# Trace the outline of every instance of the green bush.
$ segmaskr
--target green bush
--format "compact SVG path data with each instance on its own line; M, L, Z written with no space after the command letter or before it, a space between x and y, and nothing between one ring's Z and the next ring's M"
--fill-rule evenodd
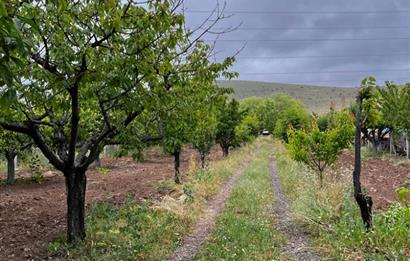
M275 125L274 133L276 137L280 138L287 142L288 142L288 130L291 128L298 130L303 129L309 129L309 116L303 107L291 107L284 110L279 117Z

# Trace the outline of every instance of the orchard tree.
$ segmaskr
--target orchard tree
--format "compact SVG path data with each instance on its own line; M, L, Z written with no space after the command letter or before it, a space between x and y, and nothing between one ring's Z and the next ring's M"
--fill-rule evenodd
M195 106L190 114L191 129L189 130L190 141L193 146L200 154L201 166L204 169L206 165L206 158L209 154L212 147L215 143L218 124L217 115L218 108L225 101L225 94L230 91L222 89L213 83L210 87L215 91L195 96L197 99L193 103Z
M159 122L163 137L162 138L162 142L165 152L166 152L174 156L174 167L175 173L174 177L175 183L179 184L181 183L180 170L180 155L184 144L188 142L188 131L189 125L187 118L187 101L181 100L179 99L173 108L167 111L165 111L164 115L160 117L160 122Z
M252 140L256 137L257 137L260 131L260 123L258 118L257 115L248 113L249 114L245 115L241 121L235 129L235 134L237 138L238 142L242 143L243 142L248 142Z
M271 133L273 133L278 114L276 113L275 108L275 104L273 96L273 95L263 100L260 106L259 111L259 117L260 125L261 129L265 129L269 131Z
M372 89L368 94L371 95L362 101L362 109L361 111L362 115L361 130L364 138L372 144L373 150L374 155L376 155L380 149L380 145L386 135L390 133L391 129L388 123L386 118L382 114L381 98L380 94ZM353 106L352 111L356 113L358 104L357 101Z
M297 105L286 108L282 111L277 120L275 124L274 134L282 139L287 142L288 140L288 130L291 128L298 130L305 129L309 129L309 116L305 110L302 105Z
M272 133L274 133L277 123L284 111L291 108L297 108L297 110L304 110L303 105L297 100L293 98L286 94L278 93L279 94L274 94L265 99L262 104L261 113L260 119L262 127L268 130Z
M156 64L161 63L160 70L172 67L171 61L158 61L159 53L177 48L180 42L186 43L186 35L183 29L184 16L175 12L182 1L147 1L143 3L132 1L70 1L63 0L53 3L46 1L14 1L9 5L14 17L25 17L26 22L20 30L23 38L30 45L23 70L13 70L14 79L13 85L2 85L1 93L14 93L11 105L0 114L0 124L4 129L28 135L53 166L64 174L67 188L67 233L69 241L74 243L85 239L85 226L84 221L85 211L86 171L99 155L104 146L121 134L127 132L127 128L140 116L155 109L153 101L167 98L163 91L157 91L160 87ZM96 112L95 124L89 124L87 116L88 112ZM91 127L83 132L84 126Z
M390 131L390 149L393 154L394 150L394 142L393 137L396 132L402 132L407 133L410 128L409 120L410 110L409 111L410 103L410 85L406 85L401 87L398 86L392 82L386 82L385 86L377 89L381 96L380 102L381 106L381 113L386 123L389 127ZM409 154L407 152L407 157ZM408 147L406 150L408 151Z
M289 142L288 146L291 156L296 160L304 163L313 170L317 172L319 178L320 186L323 187L323 174L328 167L334 164L341 152L350 145L353 139L354 131L353 118L345 112L340 112L340 120L336 126L324 130L320 130L314 117L312 120L312 127L310 131L290 129L288 134Z
M199 148L203 159L210 150L206 147L210 145L203 142L209 142L210 136L215 136L212 132L207 135L203 135L203 130L196 131L195 128L204 128L198 121L203 121L201 113L194 113L200 110L212 110L214 103L219 101L221 96L229 91L221 88L215 85L215 80L222 76L229 79L238 75L226 71L233 62L234 58L227 58L223 63L210 63L207 58L210 54L211 48L199 40L193 47L191 51L178 56L167 51L166 56L162 53L163 57L162 60L168 60L168 57L178 57L172 61L172 67L157 70L157 74L161 76L162 80L158 84L164 87L161 89L167 90L168 96L173 98L165 100L160 98L156 103L158 124L162 139L162 143L166 152L171 153L174 157L175 183L181 183L180 172L180 156L183 145L193 140L193 144ZM194 134L202 135L196 142ZM212 128L212 121L209 127Z
M162 1L149 3L149 9L131 2L123 4L119 1L108 1L102 4L98 1L77 2L59 1L55 4L49 4L45 2L27 1L15 9L15 16L28 18L32 23L21 29L22 35L30 44L29 56L24 71L18 73L13 89L16 96L12 105L8 110L20 114L18 118L8 117L8 111L2 114L1 123L3 128L30 136L52 165L63 173L66 181L68 210L67 214L68 238L70 242L77 242L85 238L84 213L86 182L85 172L101 151L105 140L116 135L122 128L126 128L143 110L146 91L143 79L153 74L150 64L155 51L152 47L152 43L158 41L156 33L170 30L182 25L183 18L170 12L169 3ZM96 124L88 136L81 139L79 133L83 126L87 111L98 111L102 124Z
M24 135L7 131L3 129L0 129L0 153L4 155L7 161L7 175L6 184L13 184L15 181L15 160L16 156L21 154L26 149L30 148L31 144L30 140Z
M206 158L209 154L212 147L215 143L216 134L217 126L217 121L215 113L209 112L211 111L202 110L200 111L196 111L194 117L198 118L195 123L195 124L190 133L191 138L191 142L193 146L200 154L201 168L206 168Z
M217 143L221 146L223 153L224 157L228 156L230 147L238 146L238 138L235 132L236 127L239 125L243 117L243 116L239 110L239 103L234 98L230 101L225 100L218 109L217 117L218 121L216 136Z
M244 99L240 101L240 110L243 114L247 116L256 118L258 125L257 124L258 131L265 129L265 125L263 123L263 118L264 107L263 107L265 99L264 99L260 97L251 96Z

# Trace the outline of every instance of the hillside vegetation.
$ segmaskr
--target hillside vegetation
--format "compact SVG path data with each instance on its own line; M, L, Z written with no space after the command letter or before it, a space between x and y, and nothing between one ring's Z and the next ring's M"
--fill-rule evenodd
M229 81L219 81L218 84L223 87L228 87L234 89L234 97L237 99L242 99L251 96L256 96L265 98L276 93L285 93L303 102L308 110L318 113L322 113L328 111L332 103L337 109L348 106L357 93L357 88L335 87L301 85L251 81L240 81L233 80Z

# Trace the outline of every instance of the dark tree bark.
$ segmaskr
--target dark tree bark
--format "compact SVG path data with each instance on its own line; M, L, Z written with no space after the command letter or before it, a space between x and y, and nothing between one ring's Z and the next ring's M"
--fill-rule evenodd
M14 160L16 156L16 154L11 152L6 152L5 154L7 161L7 178L6 183L9 184L13 184L15 181L15 164Z
M224 144L220 144L221 147L223 152L223 157L227 157L229 154L229 146L228 146Z
M395 145L394 142L394 138L393 133L394 135L393 129L390 133L389 140L389 144L390 154L392 154L396 155Z
M201 168L204 169L206 164L206 153L202 153L201 151L200 156L201 164Z
M364 136L364 139L368 141L371 145L373 150L373 155L376 156L379 152L381 144L385 136L391 132L391 130L386 130L386 126L381 126L379 127L370 129L370 130L364 127L360 128Z
M355 158L353 176L354 196L356 201L359 206L361 212L361 216L364 224L368 231L372 226L372 204L373 204L371 196L363 194L361 186L360 178L361 172L361 124L362 118L361 120L362 103L363 99L359 96L357 98L356 125L355 142Z
M319 185L321 189L323 186L323 170L319 170Z
M375 139L372 143L373 150L373 154L375 157L378 153L378 143Z
M174 176L175 183L180 184L181 184L180 173L180 150L177 150L173 153L174 157L174 161L175 177Z
M85 203L86 181L86 176L84 171L75 170L65 172L66 189L67 203L67 233L68 241L75 244L84 240L86 234L85 229Z

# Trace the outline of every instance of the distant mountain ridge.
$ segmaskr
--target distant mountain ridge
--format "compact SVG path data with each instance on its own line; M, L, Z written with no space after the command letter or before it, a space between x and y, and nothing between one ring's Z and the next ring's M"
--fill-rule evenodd
M256 96L265 98L276 93L285 93L303 102L308 110L313 112L322 113L328 111L332 104L338 109L349 106L349 105L354 99L357 93L358 88L336 87L314 86L310 85L290 84L276 83L252 81L246 81L233 80L229 81L218 81L218 85L222 87L228 87L234 89L234 97L240 100L252 96Z

